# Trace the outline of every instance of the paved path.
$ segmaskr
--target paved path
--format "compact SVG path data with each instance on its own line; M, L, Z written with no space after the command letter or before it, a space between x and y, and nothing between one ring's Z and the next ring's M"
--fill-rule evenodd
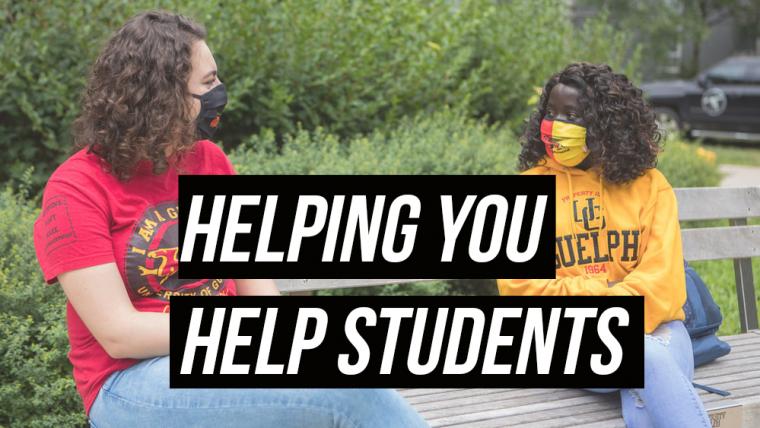
M725 175L720 186L727 187L735 187L760 186L760 167L739 165L721 164L718 169Z

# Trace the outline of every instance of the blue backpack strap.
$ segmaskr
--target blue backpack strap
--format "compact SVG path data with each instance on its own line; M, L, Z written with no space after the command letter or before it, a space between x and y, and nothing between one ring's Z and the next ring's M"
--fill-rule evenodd
M712 393L725 397L731 395L731 393L730 392L715 388L700 384L694 383L691 384L696 388L697 388L701 389L710 393Z

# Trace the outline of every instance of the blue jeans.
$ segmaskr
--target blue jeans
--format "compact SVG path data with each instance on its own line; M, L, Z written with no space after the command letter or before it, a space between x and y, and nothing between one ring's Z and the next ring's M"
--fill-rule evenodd
M169 357L158 357L145 360L127 369L113 373L104 384L91 408L89 416L91 426L100 428L111 427L227 427L275 427L279 428L304 427L427 427L426 421L393 389L169 389Z
M590 389L591 391L604 393L618 391L621 397L622 411L626 426L630 428L649 427L682 427L707 428L711 427L707 414L699 397L692 385L694 371L692 346L690 337L682 321L672 321L662 324L650 335L645 335L644 359L645 363L645 389Z

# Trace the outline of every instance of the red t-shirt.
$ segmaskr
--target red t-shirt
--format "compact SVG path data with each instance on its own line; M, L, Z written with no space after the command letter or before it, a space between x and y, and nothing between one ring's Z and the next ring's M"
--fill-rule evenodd
M123 183L104 169L103 162L98 156L83 149L68 159L53 173L44 190L42 210L34 225L34 240L37 256L47 283L54 284L61 273L86 267L115 262L133 304L138 311L155 312L168 311L169 296L173 294L212 295L236 295L235 281L228 279L181 280L177 278L178 244L177 203L178 197L178 170L172 166L161 175L153 175L150 161L141 162L133 178ZM67 301L67 321L70 346L69 358L73 366L73 375L87 414L102 385L112 372L134 365L140 360L111 358L93 336L71 305ZM222 150L209 140L203 140L196 143L185 156L179 166L182 174L234 174L234 169Z

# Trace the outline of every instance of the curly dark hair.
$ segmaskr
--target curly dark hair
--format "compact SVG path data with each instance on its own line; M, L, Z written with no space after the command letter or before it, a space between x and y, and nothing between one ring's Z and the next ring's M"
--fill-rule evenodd
M587 129L587 144L590 150L589 164L601 166L602 176L606 181L618 184L628 182L644 174L645 170L656 167L662 138L657 126L653 110L643 99L641 90L632 84L624 74L614 73L609 65L603 64L599 65L581 62L568 65L565 69L551 77L544 86L537 108L531 115L521 139L522 150L519 156L518 167L523 171L541 164L546 154L544 146L540 138L540 124L546 113L549 96L553 88L559 83L575 88L580 92L579 103L583 122Z
M191 69L191 51L193 43L206 37L204 27L181 15L160 11L151 11L134 16L110 38L92 67L86 89L83 96L81 113L72 126L75 145L78 149L87 147L102 158L115 176L124 181L131 177L138 162L145 159L152 161L154 173L159 174L167 169L171 159L178 159L196 140L195 119L190 117L190 106L187 82ZM167 160L167 150L171 155Z

